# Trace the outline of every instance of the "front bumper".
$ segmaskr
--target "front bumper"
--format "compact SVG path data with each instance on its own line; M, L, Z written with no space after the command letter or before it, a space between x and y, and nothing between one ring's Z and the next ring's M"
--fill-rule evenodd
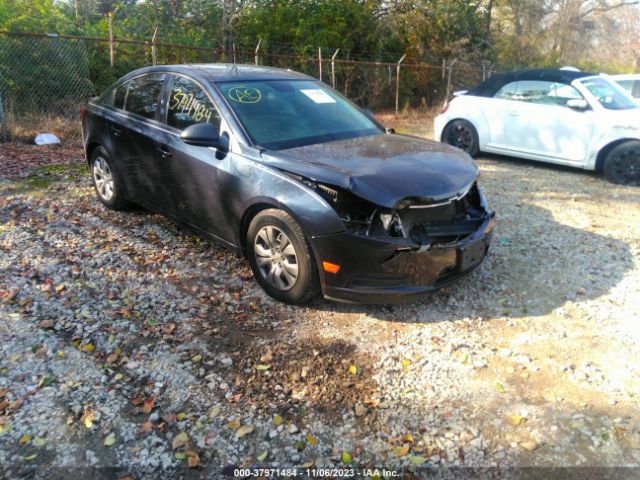
M309 238L319 269L323 295L328 299L354 303L390 303L415 299L434 290L444 287L468 274L481 264L487 254L495 221L493 213L488 213L477 230L458 242L444 246L435 245L422 252L419 245L407 238L367 237L353 235L346 232ZM342 266L337 274L327 273L321 268L323 260Z

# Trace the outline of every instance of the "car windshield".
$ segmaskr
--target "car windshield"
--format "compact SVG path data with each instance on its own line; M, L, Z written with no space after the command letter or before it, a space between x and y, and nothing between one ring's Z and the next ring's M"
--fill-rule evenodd
M599 102L605 108L611 110L621 110L639 108L640 105L633 100L633 98L611 83L603 78L588 78L580 81Z
M270 150L277 150L330 141L378 134L383 131L369 118L348 100L318 82L299 80L264 80L266 81L234 82L217 84L222 94L241 122L254 144Z

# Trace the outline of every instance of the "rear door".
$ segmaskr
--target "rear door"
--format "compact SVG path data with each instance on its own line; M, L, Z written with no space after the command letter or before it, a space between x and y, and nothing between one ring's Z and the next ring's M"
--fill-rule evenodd
M161 96L166 76L164 73L151 73L136 77L126 82L115 91L114 106L120 108L119 113L110 123L109 127L118 164L123 168L129 194L133 200L151 208L164 211L166 206L162 204L161 193L158 189L158 178L160 173L156 159L156 145L163 127L159 120Z
M595 121L594 112L590 109L582 111L567 107L567 100L584 98L573 86L560 83L537 81L519 81L517 85L515 101L511 102L507 114L505 124L506 144L509 149L525 154L542 157L546 160L570 164L581 164L585 161L592 136Z

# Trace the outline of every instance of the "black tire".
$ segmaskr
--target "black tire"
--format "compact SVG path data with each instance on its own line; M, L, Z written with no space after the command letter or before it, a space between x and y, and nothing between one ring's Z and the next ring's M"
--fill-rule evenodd
M290 304L298 304L306 302L319 294L320 289L317 265L303 231L291 216L279 209L268 209L260 212L252 220L247 231L246 242L247 257L256 280L267 293L277 300ZM265 240L269 232L273 233L272 238L276 249L266 248ZM290 268L296 264L296 279L292 281L286 277L292 276ZM293 260L289 243L293 248L295 263ZM269 280L269 275L272 271L276 272ZM287 248L280 250L283 244ZM265 252L273 252L272 256ZM286 239L279 235L284 234Z
M479 143L478 134L474 126L468 121L459 119L451 122L446 126L442 134L442 142L460 148L474 158L479 152Z
M640 186L640 141L629 141L617 146L609 152L604 161L603 169L606 179L615 184L634 186Z
M102 204L110 209L117 210L125 208L129 203L125 200L122 180L108 152L102 147L98 147L93 152L90 159L90 171L96 195ZM101 182L101 175L98 170L111 175L111 189L105 190L104 183ZM96 166L101 165L99 169Z

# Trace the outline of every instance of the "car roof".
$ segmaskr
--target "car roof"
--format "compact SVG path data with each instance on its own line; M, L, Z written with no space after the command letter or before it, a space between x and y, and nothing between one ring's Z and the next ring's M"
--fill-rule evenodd
M518 81L534 81L538 80L568 84L577 79L598 75L593 73L569 70L549 69L536 69L532 70L526 70L497 74L491 77L468 91L466 95L486 97L493 97L504 85Z
M615 75L611 75L611 78L618 80L625 80L623 79L629 80L640 79L640 74L617 74Z
M201 77L211 82L244 81L273 80L317 80L307 75L287 69L252 65L236 64L212 63L210 64L194 64L162 65L142 68L127 74L125 78L128 78L142 74L158 72L172 72Z

